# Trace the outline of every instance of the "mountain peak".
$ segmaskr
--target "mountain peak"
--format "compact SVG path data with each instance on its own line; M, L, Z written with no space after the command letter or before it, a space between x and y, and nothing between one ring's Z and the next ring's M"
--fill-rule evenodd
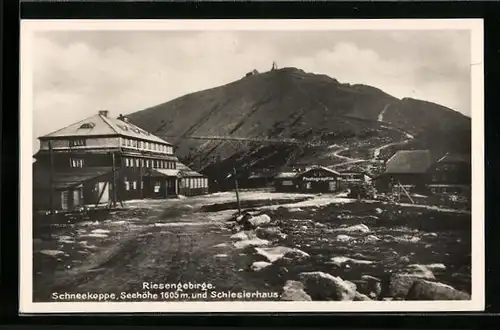
M189 94L159 105L128 115L131 122L177 145L180 158L225 159L241 159L247 167L265 160L269 164L282 162L291 156L278 150L294 150L293 146L280 144L274 145L268 141L294 140L306 143L317 142L335 144L345 144L346 140L383 139L387 141L401 137L402 132L408 136L417 136L470 127L470 120L464 120L460 114L448 108L428 103L397 99L377 88L365 85L342 84L327 75L306 72L296 67L285 67L260 73L253 69L241 79L225 85ZM313 157L305 162L319 163L320 159ZM247 153L253 154L249 159L245 158ZM163 120L165 125L159 125Z

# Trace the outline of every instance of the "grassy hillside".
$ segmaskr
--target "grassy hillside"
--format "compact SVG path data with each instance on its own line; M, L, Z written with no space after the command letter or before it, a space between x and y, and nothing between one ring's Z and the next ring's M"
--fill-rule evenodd
M291 162L320 162L324 165L335 164L339 159L330 155L335 148L377 146L414 136L417 143L440 149L449 149L446 139L454 143L458 140L449 138L461 134L466 145L470 135L470 119L453 110L431 103L407 98L400 100L372 86L343 84L325 75L310 74L295 68L284 68L247 77L226 85L186 95L168 102L128 115L131 122L162 137L177 146L176 154L196 169L223 172L233 166L244 167L247 171L273 166L278 167ZM196 139L192 137L229 137L255 140L247 141ZM303 144L286 143L287 139L295 139ZM458 147L463 149L463 140Z

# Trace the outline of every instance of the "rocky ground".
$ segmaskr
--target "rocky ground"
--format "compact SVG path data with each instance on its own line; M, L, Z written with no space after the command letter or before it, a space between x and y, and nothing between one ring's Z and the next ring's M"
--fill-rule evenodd
M34 244L34 301L49 301L52 292L141 292L143 282L170 283L178 282L211 283L217 292L261 292L278 293L265 299L278 300L313 300L468 299L471 290L470 269L470 212L446 210L422 206L385 204L378 202L363 203L340 196L322 195L279 194L264 192L242 192L242 201L252 201L249 216L237 217L233 208L234 194L226 193L168 201L137 201L126 203L128 208L88 219L67 219L57 222L35 223ZM206 209L206 205L218 205L224 206ZM259 300L251 296L242 299Z

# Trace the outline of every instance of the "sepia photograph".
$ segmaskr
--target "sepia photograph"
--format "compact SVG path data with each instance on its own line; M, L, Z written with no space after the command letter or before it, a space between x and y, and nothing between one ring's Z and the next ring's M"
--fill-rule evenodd
M390 20L21 20L20 201L20 308L21 313L109 312L279 312L476 311L484 309L483 29L482 20Z

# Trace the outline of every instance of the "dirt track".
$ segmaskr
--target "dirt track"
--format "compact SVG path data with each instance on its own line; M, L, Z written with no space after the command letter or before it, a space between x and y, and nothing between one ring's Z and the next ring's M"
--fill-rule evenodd
M225 222L236 210L223 210L215 212L202 212L199 207L209 200L220 203L234 198L230 193L200 198L179 200L169 203L157 201L142 201L130 204L128 210L120 211L101 221L74 223L43 228L53 231L51 236L39 236L44 230L40 229L35 241L34 270L34 301L48 301L52 292L102 292L113 293L142 291L142 282L169 283L183 282L210 283L219 291L281 291L283 279L270 272L258 274L248 269L257 258L249 250L233 248L230 237L233 233L225 227ZM331 204L336 198L318 195L311 200L295 202L296 196L284 196L277 194L278 198L291 198L290 204L263 207L264 211L278 222L288 237L275 243L280 245L300 248L312 256L310 263L290 268L287 277L304 270L321 270L334 273L350 280L355 280L365 274L379 276L388 268L397 268L406 259L418 263L444 263L447 269L439 278L467 292L470 288L470 215L463 213L451 214L411 206L402 215L399 208L389 208L383 205L351 203L339 205ZM380 242L362 243L365 236L349 234L353 239L348 242L336 241L338 226L360 223L369 225L371 234L381 238ZM347 268L331 265L331 257L367 258L378 262L368 265L353 265ZM439 239L432 242L420 240L423 234L437 231ZM248 192L244 195L247 199L274 195ZM39 252L48 250L61 252L56 255L45 255ZM384 208L381 214L374 213L377 208Z

